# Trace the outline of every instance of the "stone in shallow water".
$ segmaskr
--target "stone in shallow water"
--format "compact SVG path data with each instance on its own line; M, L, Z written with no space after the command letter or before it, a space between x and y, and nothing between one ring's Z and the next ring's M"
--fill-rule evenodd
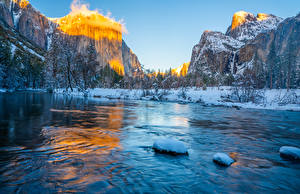
M235 162L234 159L231 158L231 157L224 153L216 153L213 157L213 161L218 164L224 166L229 166L233 163Z
M300 149L296 147L288 146L282 146L279 151L280 153L280 155L281 157L293 160L300 160Z
M157 152L169 154L178 155L184 154L187 155L188 153L186 146L181 142L176 140L170 139L159 139L161 140L156 140L153 145L153 149Z

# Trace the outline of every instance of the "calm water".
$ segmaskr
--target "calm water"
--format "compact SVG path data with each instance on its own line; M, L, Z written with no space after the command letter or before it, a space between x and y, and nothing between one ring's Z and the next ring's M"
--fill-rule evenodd
M33 93L19 93L17 94L0 94L0 193L47 193L70 192L107 193L126 193L130 192L147 193L218 193L249 192L254 193L277 192L299 192L300 186L300 164L284 160L279 156L278 151L281 145L300 146L300 112L254 110L225 108L221 107L206 107L195 104L182 104L135 101L102 101L98 99L92 99ZM184 142L189 149L189 156L171 156L154 153L150 148L154 140L166 137L170 137ZM212 162L212 155L217 152L227 152L238 161L229 168L219 167Z

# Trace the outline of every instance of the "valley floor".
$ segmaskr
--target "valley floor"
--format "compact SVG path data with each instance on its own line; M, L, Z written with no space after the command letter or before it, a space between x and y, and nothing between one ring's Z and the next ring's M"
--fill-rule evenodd
M263 97L258 103L248 102L243 103L233 100L231 96L234 88L230 87L222 87L209 87L204 90L201 88L185 88L165 90L161 89L157 90L127 89L113 89L101 88L89 89L84 92L75 89L72 91L67 91L64 89L58 89L54 90L54 93L67 95L93 97L98 98L101 100L122 99L127 100L136 100L155 101L185 103L200 103L209 106L222 106L240 108L268 109L271 110L281 110L300 111L300 89L295 89L287 91L286 89L271 89L258 90ZM45 90L35 89L29 89L25 91L34 91L45 92ZM5 89L0 89L0 93L7 92Z

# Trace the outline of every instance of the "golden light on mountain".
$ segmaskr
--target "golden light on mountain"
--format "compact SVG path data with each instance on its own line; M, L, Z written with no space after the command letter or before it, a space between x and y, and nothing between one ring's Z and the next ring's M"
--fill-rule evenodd
M17 4L22 8L26 8L28 6L29 2L28 0L13 0L13 2Z
M262 13L258 13L257 16L257 20L261 21L264 20L268 19L270 16L267 14Z
M120 75L124 76L125 74L124 65L118 60L111 60L109 63L110 67L117 73Z
M185 63L178 67L179 68L172 69L172 74L178 76L178 77L182 76L186 76L187 74L190 63L191 62L186 62L188 63Z
M245 23L246 22L248 17L253 18L255 21L255 19L258 21L262 21L268 19L270 16L267 14L262 13L258 13L256 19L255 17L253 14L243 11L238 11L240 12L237 12L233 15L231 29L233 30L237 27Z
M231 28L232 30L246 22L246 16L250 13L243 11L238 11L240 12L236 12L233 16Z
M58 24L60 30L69 35L74 36L86 36L95 40L99 40L104 39L122 41L122 33L126 31L125 27L121 23L116 21L108 16L104 16L97 11L92 11L88 9L88 5L82 4L77 1L73 1L71 8L71 13L64 17L51 20Z

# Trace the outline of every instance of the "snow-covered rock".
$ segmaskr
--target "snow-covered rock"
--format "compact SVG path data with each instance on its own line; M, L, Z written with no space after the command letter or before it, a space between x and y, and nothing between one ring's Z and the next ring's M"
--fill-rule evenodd
M282 18L269 14L260 13L255 16L251 13L250 13L243 11L239 11L234 14L232 19L232 23L230 27L228 29L226 33L226 35L230 36L240 41L245 42L254 39L258 34L267 32L271 30L276 29L280 22L284 21L283 20Z
M200 42L193 47L191 61L188 71L190 73L200 72L201 71L205 73L215 73L220 70L221 72L226 71L230 71L232 63L234 59L235 55L234 53L244 45L244 43L237 40L220 32L209 31L205 31L201 37Z
M218 164L224 166L229 166L233 163L235 162L234 159L231 158L231 157L224 153L216 153L213 157L213 161Z
M300 148L289 146L282 146L279 151L281 156L285 158L291 159L294 160L300 160Z
M153 149L158 152L164 153L175 154L188 154L188 151L185 145L181 142L176 140L170 139L159 139L161 140L156 140L153 145Z
M221 32L207 31L204 32L199 43L195 45L192 51L192 55L188 73L198 74L202 75L203 74L211 78L218 79L220 78L213 77L218 73L221 75L229 75L227 74L236 75L242 75L245 69L252 69L254 55L257 48L253 46L253 41L262 33L266 34L278 28L279 24L284 20L282 18L269 14L263 14L261 13L256 16L251 13L241 11L234 14L232 22L225 35ZM266 46L261 49L269 53L268 46ZM264 43L270 39L264 38L262 42ZM286 33L285 30L282 34ZM271 45L270 43L265 45ZM279 45L284 45L283 43Z

